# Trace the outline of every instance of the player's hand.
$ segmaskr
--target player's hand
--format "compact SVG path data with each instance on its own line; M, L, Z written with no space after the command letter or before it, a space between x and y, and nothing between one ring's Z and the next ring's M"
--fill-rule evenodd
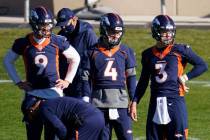
M188 80L188 78L186 74L185 74L179 77L179 83L180 83L182 87L185 92L189 92L189 87L187 87L186 83Z
M185 85L187 84L183 84L181 85L183 89L186 93L188 93L190 88Z
M137 103L136 102L132 102L130 106L130 115L133 121L137 121L137 108L136 110L137 106Z
M62 90L68 87L70 83L70 82L65 80L59 79L56 81L56 83L55 87L62 89Z
M31 83L30 83L26 81L21 81L15 84L22 90L27 91L25 92L29 91L33 90L32 89L31 85L32 87Z

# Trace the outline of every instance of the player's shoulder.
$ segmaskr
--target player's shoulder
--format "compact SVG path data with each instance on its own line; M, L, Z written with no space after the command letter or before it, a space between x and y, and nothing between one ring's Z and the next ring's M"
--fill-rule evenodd
M51 42L59 46L61 44L63 44L67 42L67 38L65 36L53 34L51 36Z
M14 52L20 55L22 55L25 49L29 46L30 46L31 42L30 44L30 39L29 38L30 34L29 34L24 37L19 38L15 39L14 43L13 41L12 49Z
M153 53L152 52L152 51L155 46L150 46L150 47L143 50L142 53L143 56L148 56Z
M175 44L174 45L172 50L177 52L181 52L179 53L184 52L185 52L190 49L190 45L189 44L177 43Z
M127 58L131 58L129 59L133 58L134 60L136 55L135 52L133 49L133 48L126 46L128 45L122 44L120 46L120 53L124 55L126 59Z
M120 44L120 50L123 51L130 52L128 51L133 51L133 49L124 44Z
M15 39L14 44L14 45L19 46L25 46L29 45L30 41L29 40L29 34L26 35L26 36Z
M62 41L66 41L67 39L65 36L61 35L57 35L53 33L51 36L51 40Z
M183 49L190 48L190 45L189 44L179 43L175 43L174 46L174 48L179 49Z
M23 44L26 44L28 42L26 38L24 37L20 38L15 39L14 44L18 45L21 44L19 45Z

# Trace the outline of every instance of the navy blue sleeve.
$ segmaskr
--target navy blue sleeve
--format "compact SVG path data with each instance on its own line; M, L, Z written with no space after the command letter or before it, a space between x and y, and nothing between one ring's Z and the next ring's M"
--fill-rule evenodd
M205 63L203 59L194 52L193 51L189 46L185 46L185 50L186 54L185 55L187 62L191 64L192 66L193 64L193 68L187 73L187 76L189 80L196 77L200 75L206 71L207 71L208 67L206 63Z
M126 84L127 82L127 87L130 100L132 100L134 96L136 88L136 75L131 76L127 77L127 81Z
M16 39L13 44L12 47L12 52L13 50L16 54L20 55L23 55L25 49L29 43L26 42L28 41L24 38L19 38L21 39Z
M82 97L87 96L87 97L91 97L91 81L89 81L83 80L82 83Z
M127 79L126 80L128 92L130 99L131 101L133 98L135 93L136 87L136 71L135 66L136 68L136 60L134 52L130 47L129 49L128 55L126 66L127 64L126 68L130 70L128 71L131 71L129 75L127 75Z
M88 55L92 52L90 51L86 51L84 55L84 58L81 63L82 69L82 92L83 96L82 94L83 97L86 96L90 97L91 91L91 87L92 83L91 85L90 72L91 72L90 69L90 60L91 58L90 57L92 56Z
M126 67L127 68L131 68L136 67L136 59L135 54L133 50L134 49L128 48L127 56Z
M51 128L51 126L56 130L56 134L59 138L59 139L63 140L66 139L67 135L67 129L63 123L54 113L49 110L51 109L48 109L48 105L51 105L49 104L43 103L41 106L40 111L41 117L43 120L44 124L50 126ZM47 102L46 100L45 102Z
M56 41L54 43L59 47L59 51L63 52L64 51L69 48L70 45L66 38L66 37L59 35L54 35L53 33L52 37L53 38L51 39Z
M145 93L146 90L149 82L150 76L150 72L148 66L149 62L147 58L147 53L146 55L143 51L142 56L142 61L141 59L142 69L139 81L138 82L135 93L133 100L134 101L138 103L139 103L141 99Z

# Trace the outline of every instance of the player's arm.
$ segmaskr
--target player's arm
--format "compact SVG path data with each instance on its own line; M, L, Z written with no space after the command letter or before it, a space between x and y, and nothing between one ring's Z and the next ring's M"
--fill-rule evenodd
M14 52L14 51L10 49L5 56L3 61L5 69L6 69L9 76L13 81L15 84L16 84L21 81L21 80L18 74L17 75L16 67L15 69L14 63L19 57L19 55Z
M71 84L72 82L74 77L77 71L80 61L80 56L76 50L70 45L70 47L63 52L63 53L66 58L69 63L70 61L67 72L65 79L66 80L70 82Z
M207 65L201 57L199 56L187 45L188 46L184 46L184 53L185 51L184 57L186 60L188 62L193 65L193 68L188 72L179 77L179 81L183 86L185 91L188 92L189 89L186 85L185 87L185 82L187 82L187 81L200 75L206 71L207 71L208 67Z
M28 91L32 89L31 86L31 84L30 83L21 81L21 80L18 74L17 73L14 63L19 57L20 56L16 53L15 53L11 48L5 56L3 62L5 69L6 69L9 76L12 80L19 88L23 90Z
M127 87L130 100L132 100L134 96L136 87L136 71L135 66L134 68L130 68L126 70L126 78L127 76L126 81Z
M147 87L149 82L150 74L149 69L147 67L147 63L148 63L144 57L144 54L142 54L142 62L141 60L142 65L142 69L139 81L138 82L134 96L132 100L132 102L130 106L130 112L131 118L135 121L137 121L137 104L138 104L145 93Z
M83 94L82 96L84 101L89 102L89 100L91 92L91 85L90 81L91 83L90 74L90 58L88 52L86 52L85 55L85 60L84 58L81 64L82 64L82 77L81 75L82 81L82 94Z
M134 96L136 88L136 60L134 52L130 47L128 52L127 59L126 65L127 63L126 67L127 67L125 74L126 72L126 82L129 96L130 100L132 100Z
M57 81L56 87L60 87L62 89L67 88L70 83L72 83L74 77L75 77L80 61L80 56L76 50L70 45L68 49L67 47L67 49L63 51L63 54L66 58L69 63L68 69L66 75L65 79L63 80L60 79L58 80Z
M58 116L51 112L49 108L51 108L47 106L51 105L49 104L44 103L48 101L46 101L43 103L42 104L40 108L40 112L41 118L42 118L45 125L48 125L53 127L54 129L55 127L56 132L55 132L60 139L62 140L66 139L67 135L67 130L65 126L61 120L57 117ZM52 107L54 106L50 106Z
M149 82L149 75L148 70L147 70L144 68L142 68L142 70L141 75L136 88L135 94L130 106L130 113L132 120L137 121L137 104L139 103L145 92Z
M142 69L142 70L140 78L137 84L137 85L134 97L132 101L132 102L136 102L139 103L145 92L147 88L149 82L150 74L147 68L146 70L143 66Z
M186 50L187 54L186 52L187 60L188 62L193 65L193 67L186 75L188 79L189 80L196 77L200 75L206 71L207 71L208 67L204 60L194 52L192 50L190 47L186 47Z

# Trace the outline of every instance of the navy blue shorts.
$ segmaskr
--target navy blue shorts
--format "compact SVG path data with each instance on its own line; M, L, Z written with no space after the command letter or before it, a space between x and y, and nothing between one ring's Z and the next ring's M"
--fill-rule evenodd
M168 112L171 119L171 123L170 121L167 125L160 125L153 122L153 118L156 108L156 102L155 100L151 100L150 103L147 120L146 133L147 140L161 140L165 138L172 140L185 140L187 136L188 132L188 123L187 110L184 97L171 98L167 97L167 102Z

